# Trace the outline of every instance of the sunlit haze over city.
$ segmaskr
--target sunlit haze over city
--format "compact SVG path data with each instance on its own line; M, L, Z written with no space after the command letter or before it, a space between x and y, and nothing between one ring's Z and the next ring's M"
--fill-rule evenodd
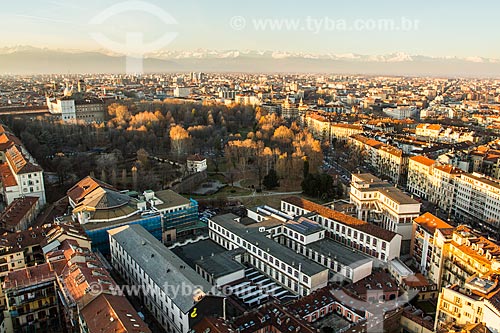
M0 333L500 333L500 47L495 38L500 29L499 1L367 1L114 0L19 0L0 3Z

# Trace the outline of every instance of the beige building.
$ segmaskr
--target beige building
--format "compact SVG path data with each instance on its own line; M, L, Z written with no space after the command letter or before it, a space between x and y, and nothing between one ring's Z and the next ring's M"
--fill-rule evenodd
M402 242L401 253L410 253L410 244L413 234L412 220L420 215L420 203L413 199L397 188L390 184L370 174L353 174L350 189L350 200L356 207L357 217L362 220L369 222L396 233L402 235Z
M335 124L331 124L330 130L330 134L331 140L335 140L344 142L348 141L348 138L352 135L358 134L362 134L363 133L363 129L362 125L357 124L353 124L333 123Z
M448 165L441 164L423 155L419 155L409 158L408 169L407 190L411 193L422 199L427 200L434 204L443 211L450 213L453 206L455 193L455 178L464 172L461 169Z
M480 228L483 230L491 233L493 237L497 237L500 230L500 181L493 179L477 173L467 174L465 173L455 178L455 196L453 208L456 218Z
M395 184L406 184L406 175L408 167L408 157L401 149L388 145L376 140L358 134L350 136L348 141L350 146L357 150L360 154L363 162L379 172L381 177L385 177Z
M307 113L304 121L309 130L313 135L317 139L323 141L330 141L330 121L325 117L317 113Z
M413 233L414 237L412 239L411 253L417 267L424 275L428 274L430 270L432 260L432 256L434 252L435 242L434 238L437 231L442 229L453 230L453 227L430 213L427 212L414 219L413 224Z

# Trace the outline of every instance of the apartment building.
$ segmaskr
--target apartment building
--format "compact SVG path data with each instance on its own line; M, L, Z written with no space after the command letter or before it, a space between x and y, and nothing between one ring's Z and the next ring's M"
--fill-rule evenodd
M434 204L441 210L450 214L454 205L455 193L455 179L464 172L460 169L449 165L442 164L423 155L419 155L409 158L407 188L407 190L411 193L422 199L427 200Z
M15 232L25 230L31 226L35 219L38 213L40 208L39 203L39 197L33 196L34 197L28 196L14 199L12 203L6 207L4 211L0 215L0 227L10 232Z
M465 128L449 127L445 127L439 124L420 124L416 126L415 134L419 140L420 139L427 141L455 143L468 141L473 142L478 142L479 137L476 133Z
M467 279L474 275L483 276L500 271L500 246L486 238L478 234L466 226L460 226L453 229L436 229L434 240L434 250L430 267L428 277L439 286L450 285L457 285L462 289Z
M452 327L456 330L471 324L476 324L483 323L492 332L500 332L500 288L498 275L489 275L484 277L480 277L475 275L467 279L464 286L453 285L443 288L439 296L436 315L435 331Z
M410 243L413 237L413 219L420 215L420 208L421 204L387 182L380 179L370 174L353 174L350 189L350 201L355 205L358 219L374 224L392 232L400 234L402 238L401 253L410 254Z
M288 97L287 96L281 106L281 114L284 119L288 119L293 120L297 119L299 116L299 110L296 104L290 102Z
M431 189L432 180L430 179L432 174L431 170L436 163L436 161L422 155L418 155L409 158L408 170L407 183L407 188L409 192L415 194L416 196L425 200L429 200L428 199Z
M289 197L281 200L281 210L292 217L299 216L310 213L309 218L318 223L325 228L329 237L343 244L352 249L354 249L385 262L389 261L394 258L399 257L401 248L402 236L393 232L362 220L352 217L302 198L296 197Z
M436 165L432 168L431 185L431 190L429 194L428 200L436 205L441 211L446 212L450 216L455 203L455 180L464 172L460 169L450 165Z
M476 173L468 174L464 173L454 179L455 187L455 198L453 206L455 217L466 223L468 223L485 231L490 233L494 237L500 233L500 181L492 179L481 174Z
M153 333L142 320L130 302L128 302L125 296L113 295L102 293L94 299L80 311L80 333L113 333L117 332L130 333L140 332L141 333Z
M282 221L275 219L271 219L257 223L241 223L241 219L233 214L225 214L209 218L209 235L211 239L228 250L242 248L247 251L250 264L286 288L299 295L308 295L314 290L325 287L328 282L328 269L301 254L269 238L282 232ZM306 238L295 230L291 235L304 242ZM312 237L325 237L320 233Z
M147 333L151 332L147 326L142 320L124 295L119 292L119 287L112 277L99 256L88 247L83 247L74 239L66 239L53 245L45 254L46 260L55 268L58 297L61 303L61 322L65 328L66 332L77 333L86 333L139 332Z
M418 137L428 138L432 138L434 140L438 138L440 134L443 129L443 126L439 124L431 124L421 123L416 126L415 131L415 135Z
M0 125L0 178L1 180L3 201L8 205L12 203L14 199L26 196L34 196L39 197L39 206L45 205L46 201L43 174L43 170L34 159L22 144L20 140Z
M0 283L3 283L5 279L10 272L25 268L31 266L44 263L42 248L41 243L43 243L49 228L33 228L31 229L14 233L8 233L3 235L0 241ZM5 306L5 300L3 290L0 286L0 307Z
M43 264L9 272L3 284L3 288L6 302L4 311L6 332L10 333L53 332L59 331L62 327L60 312L59 301L57 295L56 275L52 267L49 263Z
M447 282L442 280L445 275L445 268L448 267L449 267L448 260L449 247L452 241L453 237L454 229L436 229L434 233L432 250L431 257L430 266L427 273L427 278L435 284L436 284L439 291L444 282L445 285ZM447 263L446 267L445 266L445 262Z
M399 184L404 185L406 182L406 176L408 168L408 156L400 149L373 139L372 139L359 134L349 137L348 142L353 148L357 149L361 156L363 163L369 166L376 171L381 177L385 177L391 180L395 184Z
M144 304L162 327L168 332L188 333L204 316L224 317L224 298L213 293L212 286L183 261L140 225L134 224L119 227L109 231L111 255L111 264L120 275L131 285L141 286L141 297Z
M305 117L304 122L307 127L316 139L323 141L330 141L330 135L331 131L330 126L330 121L325 117L317 113L307 113Z
M350 136L363 133L363 126L359 124L332 123L330 127L330 136L332 141L347 142Z
M435 242L434 238L437 231L442 229L453 230L453 227L430 213L426 212L413 220L413 233L414 237L412 243L411 250L411 254L415 261L416 266L423 275L427 275L431 270L432 257L435 251Z

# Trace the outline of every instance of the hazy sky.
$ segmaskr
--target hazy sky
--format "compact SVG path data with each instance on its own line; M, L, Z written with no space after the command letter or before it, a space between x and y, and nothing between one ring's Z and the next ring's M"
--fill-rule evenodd
M184 50L209 49L219 50L238 49L292 51L320 54L325 53L337 53L384 54L396 52L434 56L477 56L500 58L500 43L498 43L500 2L496 0L459 1L433 0L406 1L402 0L325 1L305 0L296 1L264 0L241 1L233 0L143 0L162 9L176 20L177 24L165 24L158 16L136 10L119 13L106 19L102 24L92 25L90 21L110 6L120 3L130 7L131 2L106 0L5 0L1 2L0 21L0 46L27 45L55 48L93 50L105 48L89 35L93 32L99 32L109 39L122 44L127 31L143 33L146 42L159 38L166 32L178 32L177 38L163 48L169 50ZM280 25L284 19L299 23L295 26L278 29L262 28L262 24L269 24L268 19L276 20ZM369 28L370 24L379 24L381 19L394 20L394 29ZM412 27L402 26L403 22L412 22Z

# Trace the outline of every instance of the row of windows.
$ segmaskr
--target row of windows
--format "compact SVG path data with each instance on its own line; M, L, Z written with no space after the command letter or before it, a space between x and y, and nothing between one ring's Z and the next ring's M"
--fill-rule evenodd
M282 271L287 273L292 276L298 279L299 277L299 271L294 268L286 263L276 258L272 255L260 249L230 232L212 221L209 221L209 225L210 229L215 230L225 238L231 240L247 250L250 253L262 259L266 262L276 267ZM309 278L304 274L302 274L302 279L304 283L309 283Z
M113 260L116 264L116 261L120 262L121 266L126 268L123 273L126 274L129 280L133 277L138 285L149 286L146 290L150 291L153 301L158 304L162 311L171 317L172 321L174 321L174 315L181 319L182 315L180 310L157 284L153 281L133 258L131 258L129 254L113 239L111 239L110 246Z
M379 243L379 239L375 237L365 234L359 231L352 228L346 227L345 225L320 215L316 215L312 219L319 223L331 231L335 231L337 234L341 234L353 239L354 240L359 240L359 242L376 247ZM292 211L297 214L303 214L309 212L288 203L282 202L282 209L286 212ZM382 251L385 251L388 243L384 241L380 241Z

